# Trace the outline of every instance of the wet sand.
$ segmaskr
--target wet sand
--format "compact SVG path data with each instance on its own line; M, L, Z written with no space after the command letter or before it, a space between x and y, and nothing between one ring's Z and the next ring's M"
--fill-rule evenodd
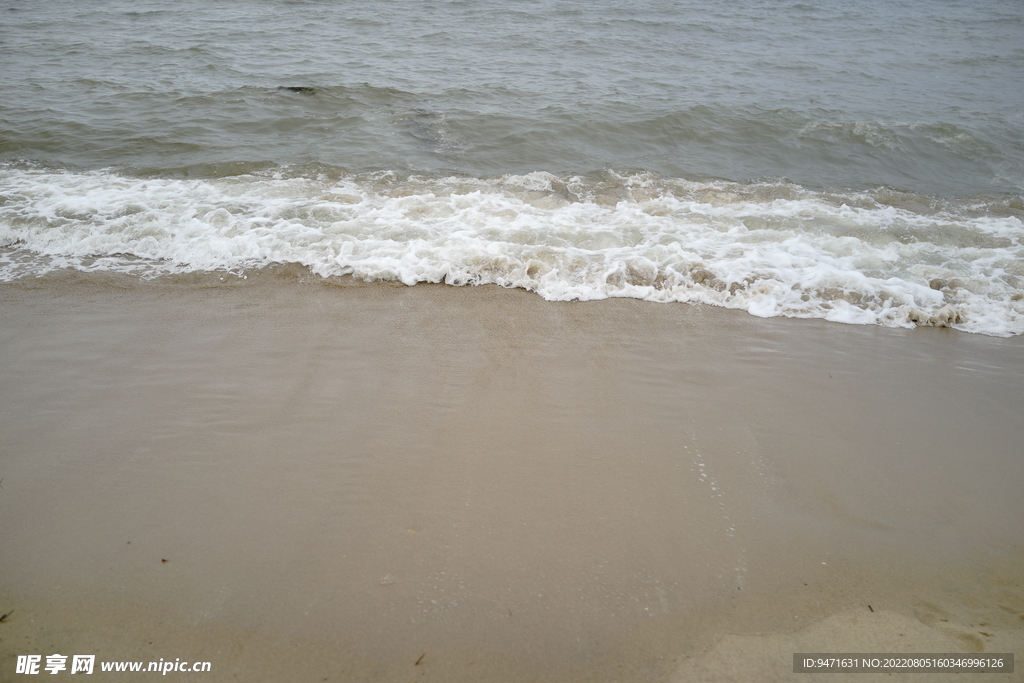
M242 283L210 280L140 285L114 279L73 276L0 287L0 613L0 671L8 678L18 654L97 654L97 660L210 660L211 674L167 674L183 681L606 681L843 680L844 676L792 674L792 652L1024 652L1024 420L1024 343L935 329L899 330L751 316L721 309L620 300L566 304L494 287L310 284L277 274ZM971 676L969 680L1024 680L1019 673ZM953 680L953 676L920 673L905 680Z

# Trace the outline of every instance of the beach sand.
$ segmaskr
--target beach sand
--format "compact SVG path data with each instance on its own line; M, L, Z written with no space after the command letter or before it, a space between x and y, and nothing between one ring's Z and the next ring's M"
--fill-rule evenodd
M900 330L752 316L722 309L621 300L553 304L527 292L488 287L310 282L279 272L223 281L211 276L141 284L111 276L70 274L0 286L0 610L0 680L11 680L19 654L93 654L99 661L210 661L211 673L168 673L178 681L863 681L875 676L792 674L793 652L1024 652L1024 340L991 338L939 329ZM971 674L969 681L1024 681L1020 663L1015 674ZM957 675L909 674L885 680L962 680ZM131 674L99 672L93 680L129 680Z

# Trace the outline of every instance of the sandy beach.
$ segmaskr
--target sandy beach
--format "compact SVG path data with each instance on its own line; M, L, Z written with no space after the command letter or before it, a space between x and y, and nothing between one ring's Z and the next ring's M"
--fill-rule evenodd
M933 329L905 330L753 316L711 307L618 300L556 304L524 291L487 287L308 282L270 269L242 281L203 275L147 284L115 276L65 274L0 286L0 610L0 679L9 680L19 654L96 654L98 661L210 661L210 673L168 673L179 681L861 681L875 677L792 674L793 652L1013 652L1024 656L1024 420L1023 341ZM1014 674L969 675L969 681L1024 681L1021 663ZM886 680L962 680L955 674L907 674ZM95 680L130 680L132 674L97 672Z

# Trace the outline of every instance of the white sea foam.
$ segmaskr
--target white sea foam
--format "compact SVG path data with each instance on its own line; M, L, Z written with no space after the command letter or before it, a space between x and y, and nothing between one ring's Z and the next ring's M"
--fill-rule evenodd
M209 179L135 178L107 172L75 173L4 168L0 170L0 279L7 281L67 268L122 271L149 277L190 271L244 271L277 263L300 263L316 275L463 285L491 283L531 290L550 300L628 297L664 302L696 302L746 310L755 315L823 318L839 322L896 326L945 325L969 332L1006 336L1024 333L1024 232L1019 209L990 198L952 203L886 190L864 193L818 193L787 182L701 183L646 174L584 178L535 173L494 179L402 177L386 173L338 178L249 175Z

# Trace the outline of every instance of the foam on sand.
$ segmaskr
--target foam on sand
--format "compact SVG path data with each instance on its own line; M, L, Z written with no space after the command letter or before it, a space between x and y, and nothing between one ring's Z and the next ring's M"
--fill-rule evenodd
M867 192L815 191L785 181L697 182L642 173L563 177L541 172L492 178L399 176L393 173L354 175L313 168L204 179L137 178L108 172L72 173L0 167L0 279L9 280L68 268L135 273L143 277L186 272L246 272L275 264L299 264L318 277L350 276L405 283L490 284L525 289L557 301L627 297L651 301L702 303L742 310L761 317L782 316L901 327L938 326L997 336L1024 334L1024 234L1019 197L969 197L951 201L883 188Z

